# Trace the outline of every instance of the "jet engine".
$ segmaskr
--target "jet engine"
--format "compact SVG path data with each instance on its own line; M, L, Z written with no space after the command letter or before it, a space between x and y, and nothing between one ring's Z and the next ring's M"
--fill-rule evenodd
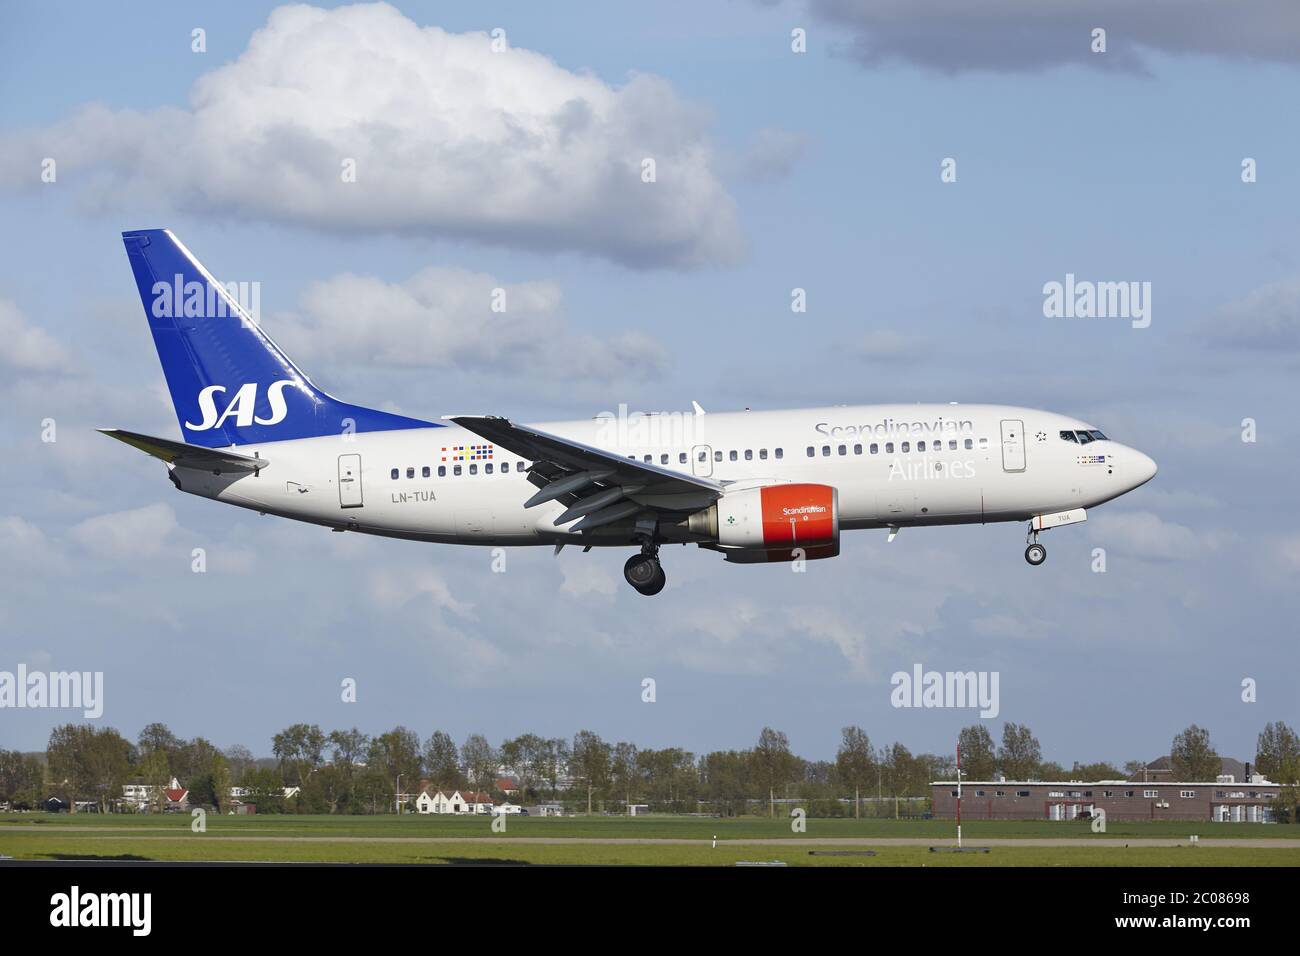
M833 557L839 553L839 514L837 489L827 485L787 483L742 489L725 493L714 505L689 517L689 531L711 541L707 546L723 552L730 562L749 563Z

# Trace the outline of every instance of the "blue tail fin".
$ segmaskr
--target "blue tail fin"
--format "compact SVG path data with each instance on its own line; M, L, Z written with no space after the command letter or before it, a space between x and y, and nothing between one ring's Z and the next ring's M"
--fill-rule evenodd
M126 232L122 235L185 441L212 448L359 432L442 426L432 423L337 401L316 387L267 336L227 288L217 281L169 230L152 229Z

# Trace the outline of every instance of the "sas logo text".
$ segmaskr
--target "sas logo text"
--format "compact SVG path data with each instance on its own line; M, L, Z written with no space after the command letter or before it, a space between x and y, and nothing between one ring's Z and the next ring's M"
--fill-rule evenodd
M274 425L284 420L287 414L287 407L283 392L286 387L293 384L292 380L278 380L267 388L267 398L270 405L271 415L266 418L256 417L255 412L258 385L254 382L241 385L219 414L215 395L228 392L225 386L213 385L203 388L197 398L202 418L201 422L197 424L186 421L185 428L195 431L203 431L222 426L228 418L234 416L236 427L247 428L253 424Z

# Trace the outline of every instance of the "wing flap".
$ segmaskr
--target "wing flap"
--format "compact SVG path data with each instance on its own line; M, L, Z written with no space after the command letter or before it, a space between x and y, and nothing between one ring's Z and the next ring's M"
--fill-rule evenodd
M493 416L449 416L453 422L532 463L527 479L540 490L525 503L525 508L556 500L565 508L553 521L557 530L572 521L567 533L587 533L632 518L645 535L644 524L653 529L656 519L680 521L682 516L708 506L722 494L723 486L715 481L626 458L614 453Z

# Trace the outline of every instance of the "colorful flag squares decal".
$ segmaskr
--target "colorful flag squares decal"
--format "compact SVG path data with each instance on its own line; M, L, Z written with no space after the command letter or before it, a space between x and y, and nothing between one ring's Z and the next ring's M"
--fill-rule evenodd
M493 458L494 445L489 444L474 444L457 446L443 447L441 460L445 462L489 460Z

